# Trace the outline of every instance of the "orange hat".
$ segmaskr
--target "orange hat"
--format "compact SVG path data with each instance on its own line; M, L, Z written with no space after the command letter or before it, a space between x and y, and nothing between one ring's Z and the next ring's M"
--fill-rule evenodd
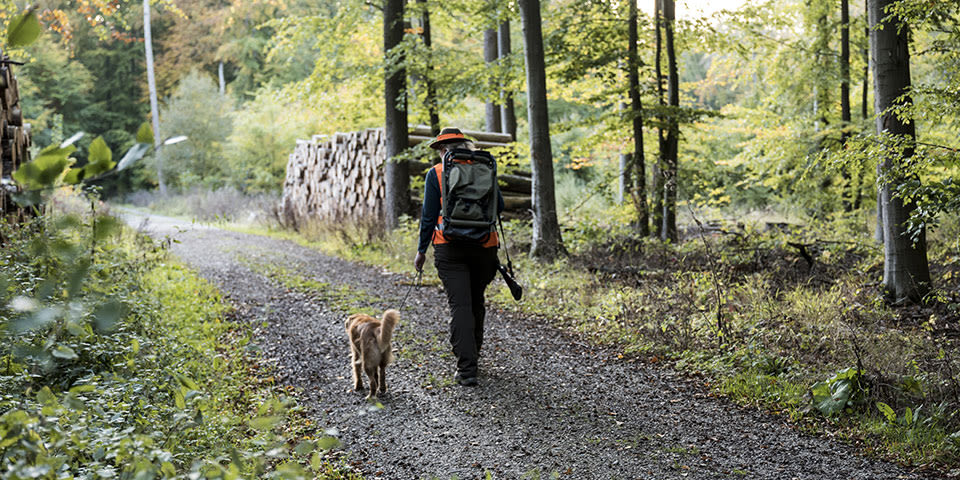
M466 141L467 139L459 129L454 127L448 127L442 129L434 141L431 142L429 146L433 149L439 150L443 144L462 141Z

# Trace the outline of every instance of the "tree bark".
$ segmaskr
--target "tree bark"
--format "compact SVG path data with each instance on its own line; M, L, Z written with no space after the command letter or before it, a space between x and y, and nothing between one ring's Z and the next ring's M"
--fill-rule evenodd
M517 123L513 96L513 92L509 90L507 85L502 85L500 113L501 117L501 132L510 134L514 141L516 141ZM501 63L506 62L511 53L511 44L510 23L505 21L499 25L498 34L498 56Z
M864 48L862 52L864 63L862 79L862 98L861 113L862 119L866 120L869 114L868 107L868 92L869 80L870 58L870 35L869 20L866 21L866 25L864 30L865 38ZM865 0L864 7L864 18L869 19L869 1Z
M408 130L407 108L405 102L406 72L402 65L387 65L385 72L385 86L384 90L385 108L385 196L384 215L385 227L390 231L398 226L400 217L406 212L409 201L409 179L407 161L398 161L394 158L407 148ZM384 54L387 59L392 49L401 43L404 33L404 0L386 0L384 6Z
M664 119L661 112L660 118L661 124L657 126L658 140L658 147L657 156L651 170L653 192L652 197L651 220L652 226L651 237L662 238L663 226L664 191L665 185L663 174L663 156L665 149L665 138L663 126ZM654 0L655 6L655 69L658 103L662 112L665 105L661 63L662 51L661 16L660 0Z
M144 38L146 62L146 67L148 79L149 98L150 102L154 142L154 156L156 161L158 181L158 185L161 196L166 196L167 192L163 174L163 158L158 150L162 141L160 129L157 90L154 71L154 59L152 46L151 15L149 0L143 0L144 20Z
M533 197L533 235L530 255L534 258L545 261L551 261L564 253L556 208L553 163L550 139L546 89L545 65L539 0L519 0L524 39L528 103L528 117L530 129L531 162Z
M225 95L225 85L224 64L221 60L218 65L218 75L219 91L221 95Z
M851 119L850 92L850 46L849 9L848 0L841 0L841 52L840 59L841 81L840 95L841 99L841 144L845 144L850 135L849 130ZM853 203L851 199L854 194L852 182L851 166L842 166L841 173L845 181L842 203L845 211L850 213L853 209Z
M630 187L630 194L638 214L635 220L635 228L639 234L645 236L649 235L649 221L647 205L645 165L645 160L643 144L643 130L642 105L639 87L639 60L637 44L638 40L638 18L636 1L631 0L629 9L628 42L628 85L631 102L631 111L634 143L633 170Z
M619 156L619 178L618 203L622 204L630 198L632 187L632 175L633 155L630 153L622 152ZM622 116L628 107L625 102L621 102L618 107Z
M441 128L436 97L436 89L433 79L433 65L432 58L427 61L426 84L426 97L424 103L428 111L430 128L433 135L438 135ZM422 25L422 38L429 55L432 56L432 38L430 21L427 0L417 0L422 9L421 23Z
M865 34L864 47L862 51L862 56L864 63L862 75L861 115L861 119L865 121L868 116L868 96L869 74L870 61L869 48L869 24L868 20L869 14L869 6L866 0L864 3ZM862 186L864 169L862 168L857 182L859 186L855 192L853 208L855 211L861 208L863 196ZM879 201L878 203L878 212L879 210Z
M664 144L665 148L663 157L664 167L664 213L662 239L676 242L678 238L676 220L677 183L678 163L679 120L676 115L679 108L679 83L674 42L675 0L662 0L662 11L664 19L666 49L668 65L668 103L671 108L671 112L668 119L668 130Z
M497 61L499 53L498 42L498 29L490 28L484 30L484 59L488 66L494 65ZM500 108L494 101L488 100L485 105L486 132L501 132L500 112Z
M918 303L929 290L931 285L926 250L925 229L921 228L916 243L912 240L906 228L906 222L916 206L895 195L895 189L903 177L895 172L905 158L912 156L915 139L915 126L912 121L899 118L892 110L899 106L908 106L913 102L909 95L911 85L908 41L909 29L902 19L890 17L885 8L897 0L869 0L870 40L873 58L875 109L879 114L876 121L877 133L892 136L907 145L902 152L892 151L881 159L880 198L882 204L884 243L884 272L883 283L887 295L894 302L912 301Z

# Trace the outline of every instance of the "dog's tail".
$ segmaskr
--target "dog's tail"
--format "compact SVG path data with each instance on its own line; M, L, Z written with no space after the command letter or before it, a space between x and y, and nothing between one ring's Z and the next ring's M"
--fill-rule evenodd
M345 329L348 334L350 333L351 325L352 321L359 315L355 314L352 314L354 315L350 315L344 322L344 325Z
M381 351L385 350L389 347L394 329L399 320L399 311L391 309L386 311L385 311L382 317L382 323L378 343Z

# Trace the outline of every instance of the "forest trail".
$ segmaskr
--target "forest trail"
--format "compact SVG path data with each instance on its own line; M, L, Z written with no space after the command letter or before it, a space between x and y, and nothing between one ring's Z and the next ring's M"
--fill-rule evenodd
M507 478L638 479L923 479L890 463L864 458L849 446L794 431L783 420L709 395L708 389L667 369L619 358L617 352L598 348L538 321L489 308L479 388L467 388L452 384L454 362L447 342L446 299L436 286L413 290L403 309L394 340L397 362L386 370L390 392L382 397L383 410L370 409L359 392L352 392L343 319L356 310L375 311L398 307L409 289L409 277L333 258L289 242L228 231L170 218L123 212L123 219L160 240L169 236L173 253L217 286L237 309L238 319L253 323L263 355L277 366L279 382L297 387L299 399L319 426L337 429L345 460L371 479L463 478Z

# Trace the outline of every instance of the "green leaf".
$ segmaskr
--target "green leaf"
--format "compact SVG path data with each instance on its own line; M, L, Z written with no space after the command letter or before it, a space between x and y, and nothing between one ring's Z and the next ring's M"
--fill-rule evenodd
M83 384L85 385L80 385L70 388L69 392L77 394L78 393L83 393L92 392L96 390L96 386L88 384Z
M85 174L85 178L91 178L96 177L113 169L116 164L112 159L112 152L106 144L102 137L97 137L91 144L89 148L88 164L84 168Z
M152 144L142 143L137 143L128 150L117 166L117 171L122 171L129 167L139 160L152 148Z
M826 397L822 397L816 401L816 408L826 416L830 417L839 414L847 405L853 390L852 385L850 380L845 379L834 382L830 387L830 395Z
M61 311L56 308L46 308L30 314L16 319L10 323L8 328L15 333L22 333L35 330L46 326L54 322Z
M894 411L890 406L883 402L875 402L878 409L884 416L889 423L893 423L896 419L896 415Z
M277 424L283 419L278 416L264 416L253 419L249 422L250 427L256 430L261 431L265 431L270 429Z
M72 321L68 321L66 324L66 330L73 336L83 336L87 333L82 326Z
M175 377L181 385L191 390L200 390L199 386L191 379L183 374L175 373Z
M112 153L110 149L107 145L102 136L99 136L91 142L89 148L88 163L95 163L110 162L112 159Z
M29 9L24 14L14 17L9 24L7 34L7 48L13 48L27 46L34 42L39 36L41 32L41 27L33 9Z
M154 137L154 133L151 126L148 122L143 122L139 128L136 137L136 141L141 144L145 144L152 145L155 143Z
M73 145L63 148L53 145L41 151L35 159L22 165L12 175L13 179L29 189L42 189L52 187L68 167L72 166L73 160L69 156L77 150Z
M177 408L182 410L186 408L184 397L183 393L182 393L181 389L174 389L174 395L175 405Z
M908 426L912 425L912 424L914 420L914 416L912 411L910 407L907 407L903 415L903 420L904 424Z
M71 168L66 173L63 178L63 182L68 185L75 185L81 183L87 176L86 172L84 168Z
M74 360L78 358L78 356L72 348L66 346L60 345L55 348L51 353L56 358L68 360Z
M316 447L314 442L307 441L303 441L298 444L294 449L294 451L297 455L304 456L312 452Z
M109 300L104 303L96 307L93 313L94 319L94 325L98 332L109 332L113 331L117 323L123 315L123 304L115 300Z
M329 450L335 448L340 445L340 441L336 438L331 436L324 436L318 440L316 444L318 448L325 450Z
M905 376L901 381L901 388L904 392L919 396L923 394L922 386L916 378L912 376Z
M56 396L52 392L49 387L45 386L37 393L37 402L43 405L52 405L57 403Z

